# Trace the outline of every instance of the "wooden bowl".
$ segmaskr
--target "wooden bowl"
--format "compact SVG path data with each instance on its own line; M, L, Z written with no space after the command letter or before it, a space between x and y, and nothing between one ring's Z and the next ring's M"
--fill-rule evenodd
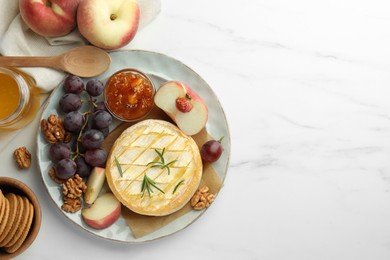
M28 248L32 243L35 239L39 231L41 223L41 210L39 202L36 197L32 190L26 185L20 181L12 178L6 177L0 177L0 189L4 195L11 192L19 195L23 195L27 197L32 204L34 208L34 215L31 226L26 238L21 246L13 253L8 253L4 251L0 248L0 259L9 259L14 257L20 254Z

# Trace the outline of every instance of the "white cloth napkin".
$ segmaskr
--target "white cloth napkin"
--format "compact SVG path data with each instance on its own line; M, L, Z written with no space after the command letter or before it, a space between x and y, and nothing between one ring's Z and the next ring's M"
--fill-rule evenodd
M30 30L19 15L18 0L0 0L0 54L4 56L46 56L59 55L72 48L79 46L89 44L80 34L77 29L65 36L61 37L43 37ZM63 79L65 73L53 69L39 68L24 68L22 69L34 77L39 87L48 92L57 86ZM159 13L161 9L161 4L160 0L138 0L140 11L140 18L139 31L153 20ZM120 49L130 49L131 41L129 44Z

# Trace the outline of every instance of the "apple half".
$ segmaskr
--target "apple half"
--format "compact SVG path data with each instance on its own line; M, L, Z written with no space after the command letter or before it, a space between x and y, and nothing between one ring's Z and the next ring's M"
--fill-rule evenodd
M87 208L83 208L81 214L84 221L87 225L93 228L98 229L103 229L111 225L120 217L121 211L121 204L117 198L111 193L105 193L96 199L96 200L91 206Z
M157 91L154 98L155 104L165 112L177 125L186 135L194 135L201 131L206 125L208 118L208 108L203 100L193 89L183 82L175 81L168 81L161 85Z

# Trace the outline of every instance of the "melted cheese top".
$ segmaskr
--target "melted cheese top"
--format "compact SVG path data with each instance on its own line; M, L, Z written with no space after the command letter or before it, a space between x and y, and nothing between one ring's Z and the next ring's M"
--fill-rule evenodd
M106 172L107 181L112 191L121 203L134 212L145 215L160 216L172 213L183 207L191 198L196 191L200 183L202 172L202 162L198 147L193 139L182 132L174 125L168 122L161 120L145 120L126 129L115 142L107 159ZM161 192L151 185L150 197L147 191L141 192L145 175L155 182L155 185L164 192ZM163 156L165 163L174 162L169 164L170 174L166 168L159 167L156 163L156 167L153 167L147 163L162 161L156 150L161 153L164 148L164 154Z

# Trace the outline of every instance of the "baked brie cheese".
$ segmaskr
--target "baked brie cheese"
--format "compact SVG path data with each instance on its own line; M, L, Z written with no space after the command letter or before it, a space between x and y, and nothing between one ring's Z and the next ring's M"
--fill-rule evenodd
M170 214L182 208L191 198L196 191L200 183L202 174L202 162L198 146L192 138L186 135L177 127L171 123L161 120L150 119L142 121L126 129L115 142L108 157L106 167L106 174L108 185L120 202L131 210L142 215L161 216Z

